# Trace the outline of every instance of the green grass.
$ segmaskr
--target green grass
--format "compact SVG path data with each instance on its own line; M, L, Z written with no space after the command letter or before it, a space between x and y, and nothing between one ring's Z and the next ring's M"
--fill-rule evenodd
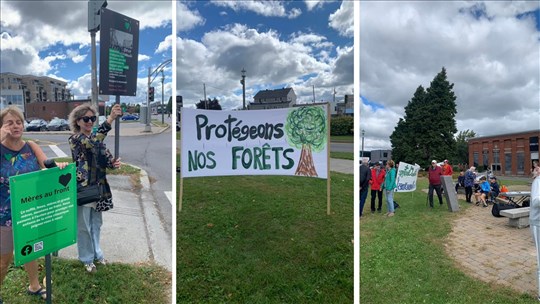
M451 231L453 219L460 216L462 212L450 213L444 204L442 208L436 206L431 212L426 206L426 193L419 190L428 186L425 178L420 178L418 184L418 190L413 193L396 193L395 199L400 205L395 217L388 218L378 214L368 214L362 218L360 230L360 291L361 303L493 303L539 303L529 295L519 293L507 287L494 286L465 275L445 253L445 239ZM464 209L470 206L460 200L460 208ZM368 202L364 210L370 211Z
M117 169L109 169L108 167L106 173L112 175L129 175L133 177L131 178L138 178L140 174L140 168L137 168L127 164L123 164ZM57 162L64 162L73 163L72 158L68 157L64 157L62 158L55 158L56 163Z
M332 215L326 215L326 180L300 177L262 176L188 178L184 180L183 210L177 214L177 303L352 303L353 297L353 175L332 173Z
M169 303L171 292L171 273L161 267L151 264L144 264L132 265L117 263L111 263L104 267L99 267L98 272L94 274L87 274L80 261L52 258L53 303ZM15 267L10 270L1 289L3 302L11 304L24 303L46 303L37 297L26 295L26 289L28 285L27 273L20 267ZM45 276L44 265L44 259L40 259L39 264L44 268L40 272L40 283Z
M354 160L354 153L350 152L330 152L330 157L333 158L350 160Z
M344 135L342 136L331 136L331 142L338 142L349 143L353 143L354 141L354 136L352 135Z
M151 120L152 124L158 127L167 127L170 125L167 123L163 123L161 122L161 118L159 119L153 119Z

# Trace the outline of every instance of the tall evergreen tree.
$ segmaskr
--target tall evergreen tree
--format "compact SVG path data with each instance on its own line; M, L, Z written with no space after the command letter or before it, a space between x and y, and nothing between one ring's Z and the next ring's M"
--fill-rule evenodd
M452 90L454 85L448 82L444 66L441 72L437 74L426 91L420 85L405 108L405 117L399 121L390 137L393 153L393 158L398 161L402 161L410 163L417 163L423 166L427 167L432 159L436 159L440 160L448 158L453 158L455 154L455 143L454 134L457 132L455 118L456 110L455 96Z

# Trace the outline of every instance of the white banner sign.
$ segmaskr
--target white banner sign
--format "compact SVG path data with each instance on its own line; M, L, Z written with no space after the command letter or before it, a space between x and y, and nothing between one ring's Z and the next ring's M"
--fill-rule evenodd
M181 165L182 177L237 175L294 175L327 178L328 161L327 156L328 140L327 106L306 106L285 109L238 111L230 111L182 109L181 128Z
M417 177L420 166L416 164L414 165L408 164L400 161L397 173L396 184L397 182L396 192L411 192L416 190Z

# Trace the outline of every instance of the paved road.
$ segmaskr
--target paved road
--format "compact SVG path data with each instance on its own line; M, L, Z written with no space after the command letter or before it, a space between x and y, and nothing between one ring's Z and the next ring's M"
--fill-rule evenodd
M172 160L172 137L174 133L169 129L164 132L159 134L143 135L140 132L145 126L137 122L131 122L129 123L121 123L121 134L127 134L121 137L120 144L119 154L123 162L137 166L147 171L151 182L151 192L154 199L157 203L161 218L164 222L164 226L171 230L172 224L172 183L173 179ZM70 132L26 132L25 138L35 139L40 140L38 141L48 158L65 157L71 157L71 153L67 142ZM110 150L114 152L114 145L115 141L113 128L105 141ZM139 136L127 136L128 135L141 135ZM155 131L159 128L152 128Z

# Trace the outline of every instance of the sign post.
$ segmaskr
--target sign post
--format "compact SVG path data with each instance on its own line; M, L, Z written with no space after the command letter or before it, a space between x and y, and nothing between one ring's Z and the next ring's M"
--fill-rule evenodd
M139 37L139 21L128 17L108 9L102 7L101 14L100 49L100 66L99 91L101 95L116 95L116 104L120 104L120 96L136 96L137 82L138 57ZM120 122L116 119L115 126L115 149L114 156L118 159L119 151L119 134Z

